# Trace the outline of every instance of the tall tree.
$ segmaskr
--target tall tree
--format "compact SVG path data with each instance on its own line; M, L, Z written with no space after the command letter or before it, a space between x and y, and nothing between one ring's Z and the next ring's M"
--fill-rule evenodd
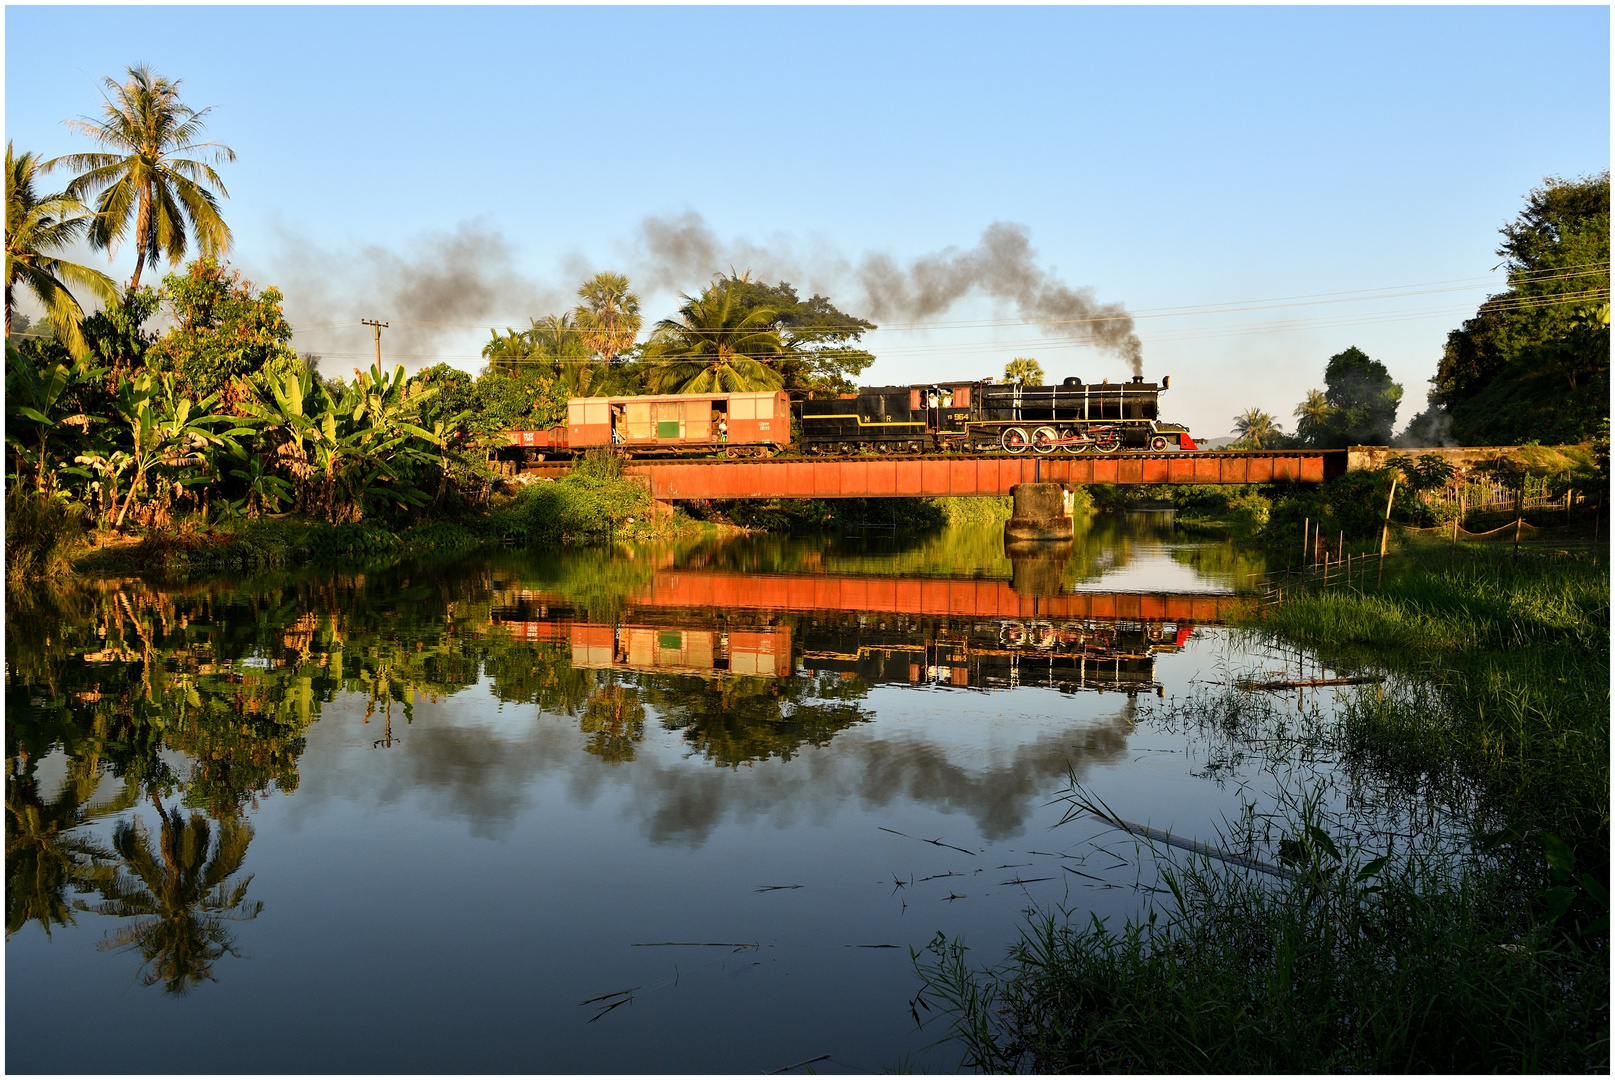
M1308 392L1306 397L1296 408L1293 414L1297 420L1296 436L1303 445L1311 447L1320 446L1333 410L1324 391L1313 389Z
M697 297L685 296L677 318L660 320L646 349L646 360L651 364L650 381L654 390L666 393L740 392L777 389L783 385L783 377L769 365L787 351L775 322L777 313L766 307L747 308L738 290L719 280Z
M1260 449L1265 446L1270 447L1283 436L1275 417L1255 407L1251 407L1235 418L1235 427L1241 441L1253 448Z
M1573 180L1551 177L1527 195L1524 210L1500 230L1504 240L1498 249L1508 271L1509 289L1486 299L1474 317L1450 333L1429 394L1429 408L1409 425L1434 431L1449 428L1455 440L1469 445L1508 444L1532 440L1570 442L1593 437L1609 406L1610 177L1607 173Z
M583 302L574 309L573 320L585 345L609 364L633 345L641 328L640 304L639 297L629 289L627 276L602 271L584 283L578 290L578 295Z
M1004 376L1007 382L1020 382L1027 385L1043 385L1044 373L1039 362L1033 358L1021 357L1016 357L1006 364Z
M1329 411L1317 434L1318 445L1344 446L1356 444L1371 445L1388 445L1403 391L1401 386L1393 382L1385 365L1352 346L1330 358L1326 367L1324 396Z
M55 161L82 172L67 188L67 195L82 199L98 194L95 220L88 233L91 244L110 251L131 234L138 255L130 287L138 287L142 270L163 255L176 267L186 254L190 233L203 254L215 259L229 247L232 234L219 213L218 196L229 197L222 180L209 163L235 160L234 151L219 143L197 141L205 125L203 119L212 107L195 110L179 101L179 82L155 75L145 64L128 68L128 80L121 84L106 76L101 119L82 117L66 123L108 150L67 155ZM202 160L178 154L200 154Z
M41 195L35 191L36 177L45 170L34 153L16 155L9 140L6 149L6 260L5 315L7 340L11 337L16 286L23 284L38 298L58 339L78 358L89 351L81 329L84 311L68 286L85 289L111 304L118 299L118 287L107 274L49 254L77 240L91 225L91 217L81 201L65 193Z
M176 324L146 350L145 365L154 373L174 373L180 391L195 398L220 393L230 405L245 398L245 389L233 384L260 375L279 384L286 374L307 366L290 344L293 332L283 313L281 293L272 286L259 292L236 271L205 257L191 263L183 274L170 274L163 281L163 295Z
M857 345L864 333L877 329L875 324L837 309L828 298L817 294L803 301L791 283L783 281L773 285L751 279L749 272L719 277L716 284L731 293L739 310L747 314L764 309L772 314L771 323L780 334L783 350L770 365L779 373L784 388L796 396L811 394L831 395L855 390L853 379L875 361L873 354Z

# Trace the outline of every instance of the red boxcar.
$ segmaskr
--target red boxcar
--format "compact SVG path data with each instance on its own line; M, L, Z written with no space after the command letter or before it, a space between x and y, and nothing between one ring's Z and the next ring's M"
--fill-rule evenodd
M572 456L594 447L619 446L631 455L657 456L723 452L729 456L763 455L791 444L790 398L782 391L586 398L568 399L566 427L506 432L507 446L491 452L490 457L501 461L540 460L552 456Z

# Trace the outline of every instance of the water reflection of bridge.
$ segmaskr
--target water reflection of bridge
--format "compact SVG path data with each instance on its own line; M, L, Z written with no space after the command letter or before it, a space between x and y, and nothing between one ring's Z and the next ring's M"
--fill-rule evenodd
M1016 592L1009 581L989 579L904 578L845 575L746 573L731 571L657 571L649 584L626 595L629 606L659 609L712 609L723 612L744 611L800 612L837 611L1014 618L1115 619L1154 622L1221 623L1247 601L1232 594L1076 591L1041 597ZM567 601L559 595L523 589L500 590L498 602L543 601L546 596L564 605Z
M495 594L494 622L513 636L568 646L574 667L706 676L749 675L775 678L833 673L870 683L938 684L991 689L1028 685L1135 692L1160 689L1153 674L1157 655L1181 650L1196 624L1225 621L1238 600L1229 594L1075 593L1038 597L1017 594L1003 581L666 571L626 598L614 622L589 617L562 594L522 588L503 589Z

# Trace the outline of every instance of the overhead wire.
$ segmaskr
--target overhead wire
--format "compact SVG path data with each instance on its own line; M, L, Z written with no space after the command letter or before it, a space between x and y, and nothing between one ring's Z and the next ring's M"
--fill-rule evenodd
M1314 319L1244 322L1221 326L1165 328L1147 333L1142 338L1145 344L1242 336L1259 333L1280 333L1451 317L1473 312L1474 307L1445 306L1322 316ZM1043 349L1070 347L1091 347L1093 343L1085 337L1042 337L951 342L944 347L951 353L964 354L1002 351L1025 346ZM504 357L491 358L478 354L422 353L392 352L394 359L453 361L492 361L511 366L597 366L600 362L594 358ZM1535 297L1518 297L1488 305L1491 310L1524 310L1610 298L1608 287ZM938 347L933 343L883 346L881 356L894 357L935 353ZM669 359L646 358L635 362L642 366L656 367L718 359L718 354L700 353ZM374 352L322 353L331 359L370 359ZM766 364L775 361L773 357L745 357Z
M1366 302L1451 292L1475 291L1488 283L1513 286L1608 275L1609 265L1606 261L1515 273L1500 279L1493 275L1390 286L1257 299L1121 311L1067 319L1047 319L1023 317L950 321L936 320L908 323L887 323L861 333L969 329L1032 324L1048 326L1098 324L1130 320L1185 317L1200 314L1219 314L1297 306ZM493 319L477 322L454 322L397 318L389 320L399 325L453 329L493 329L490 322L513 330L512 320ZM293 329L297 332L342 328L358 324L356 320L302 325ZM844 326L829 324L801 324L790 329L829 332L844 330ZM736 330L715 330L708 333L751 333L755 328Z

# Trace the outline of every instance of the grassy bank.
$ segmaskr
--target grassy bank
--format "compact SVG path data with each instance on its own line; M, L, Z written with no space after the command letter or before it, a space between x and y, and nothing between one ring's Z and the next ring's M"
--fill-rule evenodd
M1251 615L1249 627L1309 648L1334 666L1372 666L1394 675L1385 685L1348 697L1337 724L1307 735L1278 722L1267 699L1230 690L1166 710L1263 754L1327 751L1346 763L1357 791L1400 800L1414 813L1458 823L1456 851L1437 859L1396 838L1370 835L1359 842L1317 815L1303 792L1271 853L1292 877L1263 877L1195 856L1168 860L1166 903L1120 929L1048 913L1036 918L1003 964L977 968L959 943L939 940L918 960L923 996L949 1023L968 1064L987 1069L1178 1071L1603 1071L1608 1069L1609 613L1607 562L1600 556L1470 551L1458 556L1435 548L1410 550L1389 569L1382 590L1309 594Z
M8 581L13 583L62 576L75 572L178 572L190 569L274 568L338 559L369 558L465 549L492 544L594 543L606 540L653 540L693 534L712 529L681 514L656 520L648 492L640 483L622 477L618 460L603 456L588 460L562 479L529 484L509 493L493 495L486 507L439 510L427 506L418 512L368 518L356 523L333 524L296 514L206 519L199 515L180 516L163 526L113 534L89 534L71 503L25 496L8 496L6 532Z

